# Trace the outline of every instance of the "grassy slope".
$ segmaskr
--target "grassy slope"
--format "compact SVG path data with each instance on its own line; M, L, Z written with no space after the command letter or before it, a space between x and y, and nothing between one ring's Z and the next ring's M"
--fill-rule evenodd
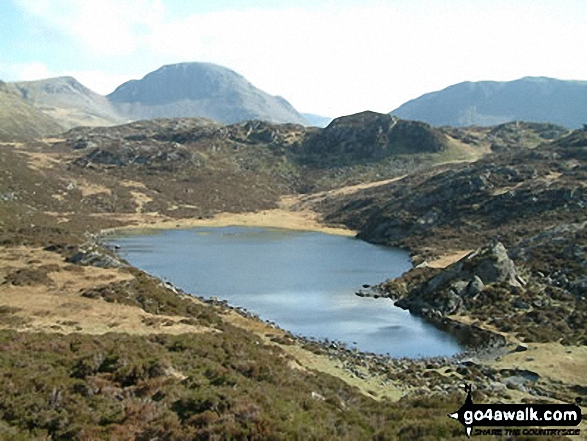
M23 101L20 97L7 87L5 83L0 82L0 140L16 140L48 135L58 133L63 131L64 127L51 117L46 115L34 107Z

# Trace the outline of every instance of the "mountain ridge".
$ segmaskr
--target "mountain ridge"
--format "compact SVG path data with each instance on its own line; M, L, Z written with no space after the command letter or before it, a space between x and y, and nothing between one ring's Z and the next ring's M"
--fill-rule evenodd
M553 78L528 76L512 81L482 81L474 82L468 81L455 84L438 91L427 93L403 104L389 113L405 119L421 120L435 126L489 126L517 120L531 122L548 122L572 128L580 128L587 120L587 81L571 80L561 80Z
M99 95L70 75L30 81L3 82L0 86L3 92L2 102L3 110L0 120L0 136L7 140L56 134L77 127L113 126L139 120L172 117L195 117L211 119L223 123L234 123L249 120L263 120L275 123L292 123L308 125L308 121L283 97L270 95L254 86L242 75L228 68L210 63L187 62L163 66L148 74L141 80L131 80L122 84L109 95Z
M11 82L10 86L14 92L20 95L24 101L40 110L47 115L58 121L67 128L83 125L88 126L105 126L123 123L127 120L119 115L104 96L93 91L71 76L62 76L33 81Z

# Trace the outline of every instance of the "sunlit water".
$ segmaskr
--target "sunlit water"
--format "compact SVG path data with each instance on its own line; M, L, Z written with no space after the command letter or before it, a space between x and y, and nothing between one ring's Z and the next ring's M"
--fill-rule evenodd
M366 284L377 284L389 278L398 276L410 268L409 255L405 251L375 246L353 238L336 236L319 233L257 228L227 227L159 231L144 235L131 235L109 238L110 242L121 246L121 255L131 263L149 273L168 280L185 291L201 297L216 297L226 300L233 306L240 306L298 335L340 341L364 351L401 357L452 355L461 350L453 338L397 307L388 299L360 298L353 293Z

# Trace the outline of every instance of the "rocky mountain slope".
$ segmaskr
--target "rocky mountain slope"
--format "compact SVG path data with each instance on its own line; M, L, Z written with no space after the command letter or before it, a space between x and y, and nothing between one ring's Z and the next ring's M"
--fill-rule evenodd
M325 129L312 128L290 124L279 125L256 121L227 125L200 119L167 119L137 122L112 128L76 129L66 134L65 146L73 151L76 158L72 164L96 173L125 175L135 180L144 181L149 188L160 175L165 187L175 182L182 188L201 181L202 190L213 183L216 188L223 188L222 194L230 194L224 188L249 179L257 183L246 190L258 189L260 193L253 198L257 201L274 201L282 194L330 189L345 183L353 183L393 177L443 161L447 155L458 158L469 158L470 152L453 148L447 135L424 124L400 121L385 115L366 113L337 119ZM204 195L214 196L212 192L190 191L179 197L184 205L201 206ZM254 196L232 192L236 200L246 201ZM177 205L165 200L162 194L155 197L167 206ZM240 211L236 205L226 204L225 211ZM346 137L348 141L340 144L340 137ZM378 133L385 125L385 133Z
M377 293L397 300L397 305L426 316L445 327L450 314L464 314L500 331L513 333L526 342L564 341L568 344L585 344L587 308L587 178L587 131L577 130L562 138L532 149L519 149L489 155L473 163L439 167L386 185L332 198L321 206L327 221L343 223L359 231L359 237L374 243L407 247L412 250L414 263L419 266L400 278L382 285ZM447 254L472 250L480 248L444 270L429 268L427 261L441 250Z
M132 120L141 120L159 118L198 117L208 118L225 123L232 123L256 119L279 123L306 123L302 116L283 98L270 95L255 87L239 74L224 67L208 63L194 63L168 65L148 74L140 80L133 80L121 85L107 97L119 113Z
M16 92L11 85L0 81L0 140L16 140L42 136L60 133L66 128L52 117L47 115L23 99L21 95Z
M365 113L337 119L324 130L289 124L278 125L257 121L226 125L203 119L166 119L136 122L115 127L77 128L65 133L60 141L28 143L26 150L18 152L4 151L6 164L22 164L0 176L0 183L13 208L35 206L42 212L78 212L78 221L93 213L158 213L175 218L188 217L208 217L219 212L237 213L275 208L283 195L331 190L338 187L394 178L430 168L447 161L470 161L482 155L498 142L503 151L527 149L541 141L543 134L553 135L551 126L526 127L517 137L512 137L508 128L494 129L472 133L464 131L446 133L422 123L407 122L382 114ZM524 147L514 147L514 138ZM42 180L43 188L36 186Z
M71 77L58 77L43 80L9 83L9 87L17 94L21 96L24 101L58 122L67 129L79 126L108 126L123 123L126 119L118 115L113 107L104 96L98 94L89 89Z
M435 126L470 126L474 125L489 126L511 121L548 122L572 128L581 128L587 121L587 81L567 81L543 77L526 77L518 80L506 82L485 81L475 82L465 82L450 86L445 89L427 94L407 102L390 113L405 119L424 121Z

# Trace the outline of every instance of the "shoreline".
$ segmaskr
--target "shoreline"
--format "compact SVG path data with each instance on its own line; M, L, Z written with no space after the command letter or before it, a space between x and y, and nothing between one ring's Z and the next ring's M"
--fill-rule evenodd
M100 230L99 235L108 235L117 232L144 230L179 229L185 229L201 227L226 227L233 226L283 229L297 231L317 232L334 235L353 237L358 233L343 226L337 227L326 226L318 221L315 213L308 211L291 211L278 208L256 212L236 213L220 213L208 218L173 218L156 213L133 214L112 216L117 220L128 224Z

